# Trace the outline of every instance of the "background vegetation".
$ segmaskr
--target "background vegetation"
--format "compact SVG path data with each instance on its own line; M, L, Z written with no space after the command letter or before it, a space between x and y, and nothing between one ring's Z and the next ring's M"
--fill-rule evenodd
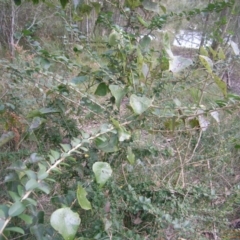
M240 184L239 151L240 145L239 122L239 51L240 5L238 1L203 0L199 1L190 0L180 1L125 0L101 1L82 0L69 2L65 0L23 1L0 0L0 82L0 186L0 239L36 239L40 240L55 239L191 239L239 239L240 235L236 230L240 225ZM202 34L198 49L176 47L172 44L181 30Z

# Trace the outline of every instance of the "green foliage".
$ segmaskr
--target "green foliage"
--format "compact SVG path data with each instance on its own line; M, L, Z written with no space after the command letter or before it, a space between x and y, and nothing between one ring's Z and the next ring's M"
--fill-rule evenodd
M214 226L214 232L221 236L223 229L228 229L228 218L239 203L238 170L233 167L238 165L239 137L237 133L239 118L237 112L240 101L240 96L233 94L229 94L226 83L221 80L220 64L229 59L224 48L216 50L202 46L194 59L176 54L169 35L164 33L157 49L151 38L153 32L177 18L190 19L199 14L213 14L233 6L233 1L220 1L209 4L205 7L176 13L168 12L168 8L153 1L125 1L123 6L112 0L110 11L105 11L100 3L89 1L80 1L72 6L61 0L61 5L67 7L56 12L66 24L67 38L74 43L60 52L46 49L41 41L33 44L29 38L29 44L34 53L19 47L14 60L1 60L2 79L0 110L1 118L0 127L3 133L0 138L1 156L1 182L5 184L0 192L2 201L0 207L0 238L10 239L22 237L30 239L166 239L169 234L175 239L200 239ZM73 21L78 23L91 14L96 14L96 28L104 27L108 34L103 43L103 50L97 51L98 47L91 44L89 35L84 36ZM126 27L116 23L113 17L115 9L125 19ZM238 56L238 47L232 43L233 52ZM28 33L24 30L24 37L29 37ZM21 0L14 3L21 4Z

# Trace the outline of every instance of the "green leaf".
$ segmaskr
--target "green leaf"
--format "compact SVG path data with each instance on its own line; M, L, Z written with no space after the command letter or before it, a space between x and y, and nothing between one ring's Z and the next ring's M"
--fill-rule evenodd
M41 224L36 224L38 225L35 225L31 227L30 228L31 235L32 233L36 239L37 240L45 240L44 235L44 230L46 227Z
M119 150L118 147L118 135L114 134L112 134L108 139L104 139L103 141L103 139L99 137L95 139L95 143L98 149L102 150L104 152L109 152L107 153L114 152L115 152Z
M20 5L21 4L21 0L14 0L14 2L16 5Z
M38 190L39 189L47 194L51 193L50 192L50 188L46 183L42 182L40 182L38 186Z
M215 82L222 92L225 98L226 96L227 98L227 84L216 75L214 73L213 76Z
M206 69L208 73L212 73L213 66L213 62L212 61L209 57L201 55L199 55L199 58L202 64Z
M10 195L14 202L20 201L21 198L18 194L18 193L12 191L8 191L9 196Z
M33 220L33 217L26 214L22 214L17 217L21 218L26 224L30 224L28 225L32 224Z
M140 6L141 5L141 1L139 0L125 0L125 2L126 6L130 8L130 9L134 9Z
M7 231L9 231L16 232L22 234L24 234L25 233L23 229L18 227L9 227L4 229Z
M13 139L14 137L14 133L10 131L6 133L3 133L0 138L0 148L2 146Z
M140 15L137 15L137 18L140 23L145 27L147 28L149 26L149 22L148 24Z
M25 193L25 189L22 185L18 185L17 187L19 196L22 197L23 197L23 196Z
M24 172L27 174L27 175L29 179L33 179L37 180L37 175L34 171L30 170L28 170Z
M164 14L166 14L167 10L165 6L160 4L160 7Z
M95 92L95 95L101 96L105 96L108 92L109 90L107 85L105 84L107 83L102 82L104 83L100 83L97 88Z
M71 81L71 83L72 83L76 85L82 84L84 82L88 80L89 80L89 76L85 75L81 76L74 77Z
M130 164L133 165L135 162L135 156L133 152L132 153L132 148L131 147L127 147L127 158Z
M22 161L18 160L16 162L12 163L10 167L7 168L13 170L21 171L26 169L26 166Z
M60 0L61 5L64 9L67 4L69 0Z
M111 92L111 93L115 99L116 103L116 105L118 108L119 110L121 102L123 98L126 94L128 90L126 88L122 88L118 85L110 85L109 88Z
M25 187L27 191L32 190L38 187L39 183L34 179L30 179L26 184Z
M70 149L71 151L71 145L69 144L60 144L63 149L63 150L65 153L69 151Z
M78 202L82 209L87 210L88 210L92 209L91 204L86 197L87 195L87 193L85 189L79 184L78 185L77 192L77 196Z
M9 207L6 205L0 205L0 219L3 218L7 218L8 216ZM1 230L1 226L0 228Z
M101 188L104 185L111 176L112 175L112 171L111 167L108 163L104 162L95 162L93 165L93 171L95 175L96 179L96 181L100 186Z
M46 168L43 164L39 164L39 170L37 174L37 176L38 180L42 180L48 177L49 174L46 172Z
M50 223L53 228L63 236L64 240L73 240L76 234L81 221L78 214L73 212L70 208L61 208L52 213L50 220Z
M208 57L209 56L208 52L205 47L201 46L200 49L199 53L200 51L200 55Z
M54 150L51 150L50 153L54 160L54 162L60 158L60 153Z
M223 60L227 59L226 58L226 57L224 53L222 48L220 47L218 51L218 59Z
M142 38L141 39L139 43L141 47L142 50L147 51L148 51L149 47L150 47L151 39L148 35L146 35Z
M9 174L5 176L4 181L5 182L9 182L14 181L19 179L17 173L15 172L10 172Z
M139 97L134 94L132 94L130 98L130 104L132 108L135 113L140 115L141 114L146 111L150 106L151 108L152 100L146 97Z
M27 199L23 200L30 204L34 206L37 206L37 202L33 199L29 198L25 198Z
M14 203L9 209L8 213L10 217L14 217L20 215L25 209L26 208L22 202L18 201Z

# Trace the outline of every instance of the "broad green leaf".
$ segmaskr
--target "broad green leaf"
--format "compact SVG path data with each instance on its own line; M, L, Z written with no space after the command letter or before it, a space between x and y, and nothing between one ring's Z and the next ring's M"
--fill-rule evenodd
M67 4L69 0L60 0L60 2L63 8L65 8L65 7Z
M52 213L50 220L50 223L53 228L63 236L64 240L73 240L76 234L81 221L78 214L73 212L70 208L61 208Z
M24 173L26 173L29 179L33 179L37 180L37 175L34 171L30 170L28 170Z
M81 140L76 138L73 138L71 141L72 148L73 147L75 147L81 143Z
M107 153L114 152L115 152L119 150L118 145L118 135L116 134L112 134L108 139L104 139L103 141L103 139L99 137L95 139L95 143L98 149L102 150L104 152L109 152Z
M48 177L49 174L46 172L46 168L43 164L39 164L39 170L37 174L37 176L38 180L42 180Z
M218 51L218 59L222 60L226 59L226 57L224 53L222 48L220 47Z
M123 98L126 94L128 90L126 88L122 88L118 85L110 85L109 88L111 92L111 93L115 99L116 103L116 105L118 108L119 110L121 102Z
M165 6L160 4L160 7L164 14L166 14L167 10Z
M87 97L83 97L81 100L81 105L85 107L86 107L92 111L96 113L99 113L103 111L103 108L99 105L101 104L98 104L92 101L88 98Z
M139 97L134 94L132 94L130 98L130 104L132 108L135 113L140 115L141 114L146 111L150 106L151 108L152 100L146 97Z
M191 59L179 56L174 56L169 62L169 70L173 72L174 73L175 73L179 72L193 64L193 61Z
M222 92L225 98L226 96L227 98L227 84L216 75L214 73L213 76L215 82Z
M141 49L145 50L143 51L148 51L149 47L150 47L151 39L148 35L146 35L142 38L141 39L139 43L141 47Z
M25 209L26 208L22 202L18 201L14 203L9 209L8 213L10 217L14 217L20 215Z
M20 201L21 198L18 194L18 193L12 191L8 191L9 196L10 195L14 202Z
M140 23L145 27L147 28L149 26L149 22L148 24L140 15L137 15L137 18Z
M135 162L135 156L133 152L132 153L132 148L131 147L127 147L127 158L130 164L133 165Z
M55 161L59 159L60 157L60 153L54 150L51 150L50 153L52 157L53 157Z
M3 133L0 138L0 148L2 146L13 139L14 137L14 133L10 131L6 133Z
M34 206L37 206L37 203L34 199L30 198L25 198L27 199L23 200L30 204Z
M101 96L105 96L108 92L109 90L107 85L105 84L107 83L102 82L104 83L100 83L97 88L95 92L95 95Z
M20 197L24 197L23 196L25 193L25 189L22 185L18 185L17 187L18 193Z
M163 56L164 57L161 57L160 61L160 65L159 66L162 72L163 71L169 70L169 65L170 61L167 57Z
M92 209L91 204L86 197L87 195L87 193L85 189L79 184L78 185L77 192L77 196L78 202L82 209L87 210L88 210Z
M125 0L125 2L126 6L130 8L130 9L134 9L140 6L141 5L141 1L139 0Z
M89 76L83 75L85 76L81 76L75 77L71 80L71 84L72 83L76 85L78 85L88 80L89 80Z
M39 189L47 194L51 193L50 192L50 187L44 182L40 182L38 186L38 190Z
M32 235L35 235L33 236L37 239L35 240L45 240L44 235L44 229L47 227L42 225L44 224L38 224L36 225L35 225L31 227L30 226L30 231Z
M9 228L5 228L5 231L18 232L16 233L24 234L25 233L23 229L18 227L7 227Z
M33 220L33 217L26 214L22 214L18 216L20 218L27 224L29 225L32 224Z
M208 57L209 56L208 52L205 47L201 46L200 49L199 53L200 51L200 55Z
M22 161L18 160L14 162L14 164L13 162L9 168L8 166L8 169L22 171L20 170L25 170L26 168L26 166Z
M100 186L100 187L104 186L104 185L111 176L112 175L112 171L111 167L108 163L104 162L95 162L93 165L93 171L95 175L96 179L96 181Z
M30 179L26 184L25 187L27 191L32 190L38 187L39 183L34 179Z
M16 172L10 172L9 174L5 176L4 181L5 182L9 182L14 181L19 179L19 178Z
M17 5L21 5L21 0L14 0L14 3Z
M71 151L71 145L69 144L60 144L63 149L63 150L65 153L69 151L70 149Z
M206 68L207 72L212 73L213 66L213 62L212 61L209 57L201 55L199 55L199 58L203 66Z
M0 207L0 219L3 218L7 218L8 216L9 207L6 205L1 204ZM1 226L0 228L1 230Z

